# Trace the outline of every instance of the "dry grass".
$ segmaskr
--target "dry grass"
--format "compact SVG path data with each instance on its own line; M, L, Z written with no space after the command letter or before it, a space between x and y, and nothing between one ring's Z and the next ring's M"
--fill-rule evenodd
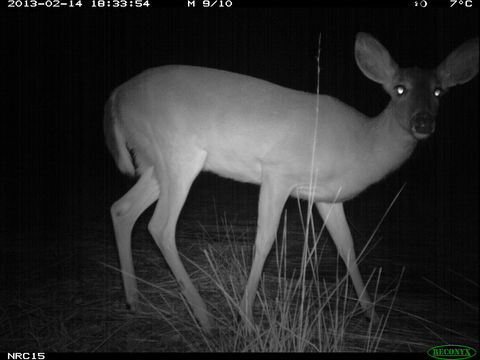
M232 227L225 222L208 227L190 222L179 230L178 242L188 271L207 303L217 326L209 335L202 332L179 293L178 287L146 229L149 213L141 217L134 233L134 258L143 304L139 313L132 314L125 310L121 278L115 265L118 261L112 235L101 222L90 223L78 233L63 237L65 247L59 246L55 252L48 246L9 248L12 253L22 252L22 272L2 273L2 283L11 284L3 289L0 311L0 351L77 351L81 352L124 351L412 351L423 351L438 344L451 343L478 345L478 339L463 334L475 334L475 329L447 326L414 314L431 312L431 300L414 295L404 294L402 303L409 304L415 311L396 306L394 302L400 280L381 277L382 291L375 295L378 312L384 317L380 326L372 326L362 315L341 263L329 254L330 240L315 236L305 243L310 245L300 254L291 252L287 246L286 229L269 258L260 286L254 310L256 322L252 332L238 319L238 306L250 267L252 248L253 226ZM381 271L376 271L371 278L370 291L378 286ZM313 239L319 240L313 253ZM298 246L299 241L288 239Z

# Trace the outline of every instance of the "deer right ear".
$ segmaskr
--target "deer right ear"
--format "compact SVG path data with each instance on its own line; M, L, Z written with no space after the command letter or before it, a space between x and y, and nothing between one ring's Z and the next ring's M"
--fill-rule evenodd
M359 32L356 37L355 48L355 58L358 66L365 76L378 83L388 86L392 81L398 69L398 66L392 58L384 46L372 36L366 33Z
M479 68L479 41L477 37L464 43L451 53L437 68L437 75L441 83L443 88L448 88L457 85L465 83L472 79L478 72Z

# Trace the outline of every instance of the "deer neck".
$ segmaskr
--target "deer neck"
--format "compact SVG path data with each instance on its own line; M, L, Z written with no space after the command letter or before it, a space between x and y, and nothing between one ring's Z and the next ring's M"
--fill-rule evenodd
M372 139L370 139L371 143L371 149L373 153L371 155L379 176L382 177L393 171L408 159L414 150L418 141L413 137L406 126L401 124L408 124L407 119L399 118L399 113L395 110L395 106L391 100L384 111L370 121Z

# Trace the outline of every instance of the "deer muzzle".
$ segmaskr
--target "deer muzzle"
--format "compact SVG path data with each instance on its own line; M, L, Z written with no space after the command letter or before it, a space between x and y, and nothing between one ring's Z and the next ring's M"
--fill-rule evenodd
M419 139L424 139L431 135L435 130L435 117L431 113L427 112L419 112L412 117L411 124L411 128L414 136Z

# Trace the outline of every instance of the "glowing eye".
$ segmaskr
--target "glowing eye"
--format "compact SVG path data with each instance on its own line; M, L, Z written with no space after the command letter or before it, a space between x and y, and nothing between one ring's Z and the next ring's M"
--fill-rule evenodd
M443 93L443 90L438 88L436 88L433 93L434 93L435 98L436 97L440 97Z
M395 92L396 90L397 95L404 95L404 94L406 91L405 87L401 85L395 87Z

